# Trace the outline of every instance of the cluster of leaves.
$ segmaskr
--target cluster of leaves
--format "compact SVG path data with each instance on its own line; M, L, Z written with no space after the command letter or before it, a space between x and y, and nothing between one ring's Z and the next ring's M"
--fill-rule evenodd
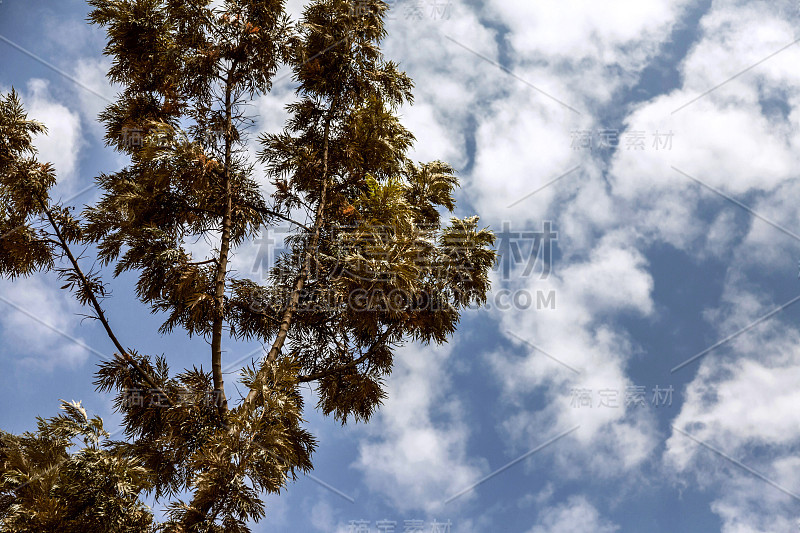
M189 524L198 531L247 531L246 522L264 517L263 503L258 495L262 492L279 493L288 480L296 479L297 473L312 470L311 455L316 445L314 438L301 427L303 403L296 377L298 368L290 359L282 359L267 376L257 375L255 369L245 369L245 386L262 390L263 403L251 411L240 410L221 420L210 375L201 368L191 368L171 378L167 361L162 356L155 360L133 353L139 364L158 384L157 390L142 380L140 374L122 361L106 364L99 370L96 385L103 392L117 391L114 408L122 413L126 440L110 441L107 447L117 455L140 461L145 471L149 489L158 500L166 496L171 502L168 509L169 520L159 526L165 531L181 531L181 525ZM192 502L184 502L178 496L190 487L194 493Z
M44 125L28 119L17 93L12 90L8 95L0 95L0 180L0 266L0 275L12 278L29 275L33 272L53 266L53 245L44 238L44 233L30 221L43 217L43 207L39 200L48 201L48 191L55 183L56 179L54 170L51 165L43 165L36 160L32 142L33 136L45 132Z
M62 402L61 408L65 413L49 419L37 418L37 431L16 436L0 430L0 523L4 531L23 532L57 531L67 533L82 533L88 531L97 531L137 533L152 531L152 512L138 500L140 493L151 488L147 468L132 459L107 448L104 441L108 436L99 417L89 419L85 410L78 402ZM77 438L83 446L79 451L70 452Z
M295 479L298 471L310 471L315 440L301 425L302 399L296 381L297 365L285 359L264 378L253 368L246 371L245 384L260 388L265 402L253 413L236 413L228 422L237 432L213 431L218 425L218 412L209 395L213 391L208 374L194 368L168 380L166 360L160 359L152 367L148 358L142 356L139 363L157 378L163 393L148 388L127 365L107 366L97 380L100 390L121 389L114 404L124 414L127 441L110 440L100 417L89 418L79 402L62 402L63 414L47 420L38 418L38 431L17 436L0 431L0 524L4 531L25 532L56 531L65 533L95 531L140 533L150 531L172 532L185 531L184 524L193 524L188 530L215 532L248 532L247 523L265 516L261 492L279 493L288 480ZM168 520L160 524L153 522L152 512L139 499L147 491L158 497L169 496ZM182 501L176 496L190 484L195 489L192 505ZM181 400L164 409L164 393ZM130 391L142 392L136 402L129 400ZM77 438L83 446L74 452ZM199 516L198 506L207 510Z
M396 348L406 341L446 343L466 307L485 302L494 255L492 232L479 227L477 217L454 218L455 171L444 162L415 163L406 155L415 140L396 115L400 106L412 102L412 80L380 52L386 2L371 0L357 14L348 0L312 0L296 25L286 17L281 0L227 0L215 8L209 0L91 0L90 21L107 29L111 80L124 89L102 115L106 144L130 157L128 167L96 178L104 196L78 219L47 196L56 179L52 166L37 163L30 139L44 128L27 118L15 92L0 101L0 275L11 278L54 268L105 328L119 353L98 368L97 390L115 393L115 407L122 415L126 439L86 447L96 461L117 461L137 479L104 514L126 505L144 509L132 495L148 491L169 501L167 523L148 526L167 531L247 531L247 523L265 516L260 492L278 492L299 473L310 470L315 441L303 427L301 383L315 382L319 409L341 421L370 419L385 396L383 381L391 371ZM137 272L136 297L165 318L160 333L167 334L178 328L211 340L211 372L195 367L172 376L165 356L153 360L121 345L100 305L106 291L97 272L84 273L69 245L93 246L102 267L113 267L114 275ZM247 103L270 90L276 70L284 63L293 71L297 100L287 106L289 118L283 131L258 137L258 161L264 165L274 193L265 195L249 159ZM229 271L231 254L277 220L293 223L286 250L263 281L242 278ZM263 342L272 346L263 361L246 368L240 381L248 395L229 410L221 367L225 339ZM25 482L7 461L0 471L3 486L11 490ZM49 519L47 508L30 504L23 513L31 520ZM48 475L61 476L56 460L40 458ZM200 239L211 243L205 256L196 257ZM22 450L22 437L7 436L8 443ZM143 395L141 403L128 401L131 390ZM60 257L69 258L69 267L56 266Z
M51 164L39 162L33 142L34 135L46 133L46 126L34 120L29 120L18 94L13 89L7 95L0 95L0 276L12 279L28 276L37 271L55 269L65 282L63 288L73 290L81 303L86 304L91 293L103 298L106 290L97 276L91 273L85 276L86 283L81 283L72 269L56 267L56 262L64 253L63 244L78 243L82 238L82 227L69 208L51 202L50 190L56 183L55 170ZM55 234L45 228L48 224L57 230Z

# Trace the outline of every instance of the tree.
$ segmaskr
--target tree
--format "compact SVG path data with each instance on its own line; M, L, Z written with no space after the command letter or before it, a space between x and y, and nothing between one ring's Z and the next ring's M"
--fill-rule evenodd
M467 306L484 304L489 287L488 272L495 259L492 232L478 227L478 217L442 221L441 211L454 211L457 180L451 167L443 162L413 163L406 155L415 138L399 121L397 109L412 100L412 80L380 53L386 3L370 0L357 10L345 0L313 0L297 25L288 20L280 0L229 0L216 9L209 0L91 0L90 21L107 29L106 54L114 59L108 77L124 89L102 115L108 145L130 156L129 166L96 179L105 194L78 219L47 196L56 179L51 165L38 163L30 141L43 127L28 119L13 91L0 106L0 193L4 205L0 222L0 274L12 278L54 268L103 326L118 352L97 370L97 390L115 393L127 440L104 443L106 452L144 470L147 482L140 487L170 501L170 521L158 527L170 531L247 531L246 522L265 516L260 492L279 492L298 471L310 471L315 440L302 426L301 383L315 382L319 409L344 423L350 419L367 421L385 396L382 382L391 371L395 348L408 341L446 343ZM136 296L165 318L160 332L169 335L177 328L210 340L211 372L196 367L172 376L166 357L153 358L122 346L101 306L107 291L99 272L84 272L70 248L76 245L93 246L103 267L137 272ZM288 222L294 229L286 240L288 250L271 269L267 282L238 277L229 271L232 252L256 236L260 228ZM245 104L268 91L279 65L291 67L298 99L286 107L290 116L283 131L250 139ZM242 382L248 394L229 406L222 370L223 343L256 340L270 345L264 358L244 368ZM270 194L257 180L246 148L255 141L271 184ZM212 244L203 258L188 250L199 238ZM183 490L192 493L189 503L176 498Z

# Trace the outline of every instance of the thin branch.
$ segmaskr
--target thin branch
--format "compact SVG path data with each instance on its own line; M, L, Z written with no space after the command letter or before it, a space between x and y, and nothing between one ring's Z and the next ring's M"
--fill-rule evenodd
M310 233L314 231L313 229L293 219L278 212L268 209L255 206L248 204L244 204L248 207L255 210L263 216L274 216L288 222L294 224Z
M324 212L326 205L326 195L328 188L328 162L330 125L336 105L335 98L328 110L323 137L322 186L316 211L313 230L310 241L306 246L302 269L295 283L289 303L285 312L275 340L272 345L262 369L258 372L257 379L261 377L265 367L274 364L286 340L296 310L299 303L300 295L310 274L312 260L316 251L324 219ZM260 396L260 389L252 389L240 407L246 408L255 403Z
M95 295L91 285L80 267L78 261L72 253L70 248L58 227L49 209L39 194L37 192L36 197L57 237L59 246L63 249L88 296L89 300L97 315L96 317L102 324L108 336L119 352L119 357L134 368L150 386L166 399L170 406L175 405L172 400L158 385L154 378L146 371L139 364L122 346L113 331L98 300Z
M375 343L373 343L368 351L360 357L346 364L308 375L302 375L297 378L299 383L315 381L354 367L367 360L373 355L378 347L383 346L394 331L399 327L399 323L395 323L386 330Z

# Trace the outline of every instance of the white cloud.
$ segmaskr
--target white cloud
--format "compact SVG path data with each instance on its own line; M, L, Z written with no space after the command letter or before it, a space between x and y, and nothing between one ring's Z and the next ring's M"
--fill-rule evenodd
M86 122L90 125L90 129L98 140L102 140L105 134L105 130L103 124L99 122L98 116L108 105L116 100L118 89L111 85L106 75L111 65L111 60L104 56L99 58L89 57L81 57L75 61L74 76L83 86L74 88L78 97L81 111Z
M800 233L800 207L793 200L800 191L800 180L795 178L787 181L758 198L752 205L752 209L778 226L778 228L754 216L752 222L746 230L746 234L734 249L733 261L743 268L749 268L755 271L776 271L794 278L797 271L797 250Z
M420 161L445 160L460 170L468 163L467 134L475 117L483 113L488 102L504 90L503 82L510 78L496 67L463 48L464 46L495 60L498 53L494 30L483 25L474 10L464 2L451 1L443 14L438 14L431 6L425 9L420 19L410 16L407 10L411 3L397 2L386 25L389 35L384 44L383 51L387 59L397 61L414 81L414 106L404 106L400 111L403 123L418 139L409 156Z
M447 123L441 118L435 106L429 102L419 102L414 105L404 107L401 111L401 123L416 136L416 143L408 155L413 160L423 162L438 160L446 161L456 169L462 168L467 163L465 146L463 146L463 140L454 135Z
M319 531L328 532L335 531L334 527L335 521L333 508L325 501L319 501L311 508L311 524Z
M0 326L5 346L18 356L18 363L27 367L49 371L59 367L73 368L83 365L89 357L89 351L79 344L70 340L70 337L86 345L75 329L79 319L76 315L80 310L79 306L70 299L70 295L47 285L39 277L33 277L1 282L3 298L11 301L15 306L0 301L0 306L5 308L0 319Z
M800 377L800 332L781 324L780 318L774 318L733 338L727 343L702 358L696 376L686 389L684 406L673 424L701 440L717 439L732 452L749 444L783 446L800 441L800 415L794 407L800 399L800 393L794 385ZM731 303L731 313L713 312L706 316L713 320L722 337L727 332L737 331L752 324L775 306L750 293L744 292L736 297L726 294L725 299ZM697 447L679 434L675 434L669 439L666 456L676 469L684 470L696 454Z
M582 496L574 496L563 504L548 508L541 512L536 525L528 533L572 533L576 531L583 531L595 533L613 533L619 530L619 526L602 517L595 507Z
M681 431L673 431L667 442L663 463L669 474L680 484L694 484L714 493L711 510L721 517L724 532L785 531L794 518L792 510L797 504L792 497L749 472L747 468L755 470L786 491L800 495L800 472L794 451L800 443L800 419L796 407L800 399L796 384L800 376L800 332L776 317L736 337L701 359L695 376L684 392L685 401L672 424ZM748 291L752 288L744 276L730 276L723 295L725 305L706 314L722 338L750 324L777 306L764 296ZM714 447L720 454L711 453L706 446Z
M48 129L47 135L41 135L35 138L34 144L39 151L39 160L53 162L60 184L65 185L69 188L73 185L76 179L80 151L84 144L81 125L78 114L56 100L51 96L48 82L40 79L32 79L28 82L27 89L22 98L28 112L28 117L43 123Z
M494 351L485 355L502 384L510 416L499 426L509 438L506 445L509 457L528 451L561 433L578 426L577 430L537 453L531 462L539 467L546 461L560 479L580 479L587 475L603 479L624 477L629 480L640 477L639 468L650 458L658 443L654 414L651 410L626 406L626 394L634 384L626 375L626 363L639 352L625 333L613 327L613 319L621 313L648 316L653 313L652 291L653 282L642 254L628 242L632 237L626 232L615 232L601 238L588 255L565 252L565 256L575 255L564 267L556 268L546 280L530 279L520 285L530 292L555 290L557 301L556 309L516 310L496 315L518 348L512 351ZM592 407L581 407L575 404L576 390L591 390ZM600 390L612 395L612 406L599 406ZM578 375L545 355L541 350L577 370ZM525 345L518 336L534 343L538 349Z
M708 236L704 222L697 221L701 202L718 201L734 212L742 209L694 181L698 181L748 204L763 216L782 224L791 231L800 229L800 218L793 203L784 200L794 190L800 162L797 104L800 100L795 65L800 58L800 50L795 46L772 54L795 39L793 27L773 8L761 1L740 5L719 2L701 21L703 37L692 49L680 66L684 81L682 88L637 106L625 121L628 128L645 131L650 135L656 131L674 133L672 150L616 151L609 174L613 194L624 200L627 216L651 238L664 241L695 255L722 254L738 243L730 240L733 228L731 219L717 221L726 229ZM738 258L749 262L774 263L776 248L768 249L777 241L786 242L786 237L759 219L751 220L750 250ZM788 115L765 111L764 104L771 99L781 101L789 110ZM752 246L763 243L765 237L771 246ZM689 176L673 170L673 166Z
M583 169L577 170L533 196L528 195L580 164L586 164L586 155L571 149L571 131L581 128L587 122L576 117L555 103L534 96L531 89L525 86L517 86L515 80L505 80L513 96L495 102L481 114L481 122L476 132L476 146L475 165L468 184L468 191L474 199L478 212L492 220L513 220L521 222L536 215L545 216L552 202L560 191L574 187L584 173ZM499 70L497 76L505 76Z
M605 319L623 312L646 316L652 313L652 281L640 252L624 243L621 234L609 234L600 241L586 260L573 263L551 274L547 280L529 280L528 291L556 292L556 309L508 312L497 315L504 329L534 344L537 350L515 340L518 347L513 354L504 352L487 354L487 358L504 386L509 402L526 407L502 425L517 448L531 448L550 437L579 425L580 429L553 446L553 454L566 459L555 462L572 475L584 465L600 476L616 476L636 467L644 461L655 445L655 435L649 415L638 414L625 406L625 390L634 385L625 374L625 364L636 352L627 335L614 329ZM593 406L581 408L572 404L575 391L580 389L592 390ZM617 407L597 407L599 390L617 391ZM547 403L537 412L527 403L527 396L536 391L546 393ZM577 373L545 356L541 350L574 369Z
M368 486L381 494L398 510L422 510L429 512L441 509L446 499L470 485L477 479L482 470L479 462L466 457L466 444L469 432L457 401L448 398L449 378L445 368L449 360L451 347L427 348L409 347L400 351L395 358L395 369L387 384L388 397L377 416L367 428L368 437L359 442L359 458L354 465L362 472ZM469 500L469 494L461 498Z
M518 0L514 1L493 1L487 4L486 12L508 26L512 33L510 40L515 49L521 53L535 53L554 58L576 62L586 58L596 59L604 64L640 65L647 57L655 52L659 40L666 38L670 29L688 1L677 2L665 0L635 4L622 0L615 0L599 3L588 0L569 0L565 2L546 1L534 3Z
M617 234L609 234L601 240L597 248L593 250L588 262L570 264L564 268L562 276L567 281L569 294L580 300L581 306L595 318L605 313L615 313L627 310L632 310L648 316L653 310L651 296L653 281L647 271L647 265L641 253L622 242L618 242Z
M554 212L552 202L581 188L590 189L579 200L590 212L589 221L607 218L610 210L600 173L591 168L596 164L591 153L573 150L573 136L576 131L613 127L617 125L598 124L591 112L609 104L619 89L636 83L638 73L657 52L681 14L686 2L659 1L635 6L625 1L601 3L575 0L568 2L489 2L483 14L510 29L506 39L510 46L510 64L515 74L534 88L497 70L483 84L500 86L494 94L500 98L484 107L477 133L477 153L470 191L477 200L480 212L496 218L530 219L533 214L542 216ZM585 166L575 175L569 176L514 208L506 209L512 203L578 164ZM554 100L575 108L580 115ZM584 221L588 217L576 212Z

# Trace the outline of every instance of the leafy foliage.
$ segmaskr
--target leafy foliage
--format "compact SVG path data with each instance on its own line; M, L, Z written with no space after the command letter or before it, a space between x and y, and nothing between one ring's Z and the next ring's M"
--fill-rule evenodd
M107 515L112 525L124 508L132 519L118 526L168 531L248 531L247 523L265 516L261 492L279 493L297 474L311 470L315 439L303 426L302 383L314 382L320 410L342 422L369 420L385 396L384 381L391 371L396 348L409 341L444 343L455 330L465 308L484 303L489 287L488 272L495 259L493 233L478 226L478 217L453 217L458 179L445 162L417 163L406 156L415 139L396 115L400 106L412 103L412 80L380 52L387 3L370 0L356 12L346 0L313 0L297 24L286 18L281 0L227 0L214 8L209 0L91 0L90 22L106 28L110 79L123 89L101 115L107 145L129 157L128 166L96 178L104 196L78 219L47 196L56 178L51 165L37 163L31 140L44 126L28 120L15 92L0 100L0 274L12 278L51 268L103 325L117 350L115 358L100 365L95 383L99 391L115 393L115 408L123 416L124 440L101 440L97 422L76 422L81 409L67 406L68 417L40 425L39 437L4 435L2 486L28 495L24 504L3 506L11 530L26 531L30 524L68 524L77 504L60 498L107 467L125 482L102 505L84 495L75 500L93 508L81 521ZM197 366L172 375L166 356L152 358L122 346L100 304L107 293L99 272L84 272L69 246L75 244L92 247L102 268L137 274L136 297L165 318L159 332L171 335L176 329L210 340L210 371ZM290 67L297 89L284 130L251 138L247 104L270 90L279 66ZM281 222L293 224L283 253L263 280L240 277L230 269L231 256L262 229ZM243 370L241 382L248 395L229 408L222 370L223 341L262 341L270 346L264 358ZM146 491L168 502L168 521L157 525L137 498ZM94 434L80 451L70 454L65 439ZM260 183L253 170L262 163L271 184ZM40 470L50 482L25 485ZM257 147L258 161L248 159L249 148ZM92 490L111 491L105 481ZM210 243L203 254L198 242Z
M47 198L47 192L55 183L55 172L51 165L41 164L35 158L36 151L32 144L33 135L46 132L42 124L28 119L17 93L12 90L9 94L0 96L0 237L0 275L12 278L29 275L35 271L53 266L53 246L43 238L43 233L29 221L43 215L43 209L38 200Z
M49 419L37 418L37 431L17 436L0 431L0 524L4 531L25 532L56 531L70 533L97 531L140 533L153 530L151 511L139 501L139 493L150 488L146 469L134 460L108 450L104 446L107 434L99 417L89 418L81 403L62 401L61 408L65 413ZM77 438L85 447L74 453L68 453Z

